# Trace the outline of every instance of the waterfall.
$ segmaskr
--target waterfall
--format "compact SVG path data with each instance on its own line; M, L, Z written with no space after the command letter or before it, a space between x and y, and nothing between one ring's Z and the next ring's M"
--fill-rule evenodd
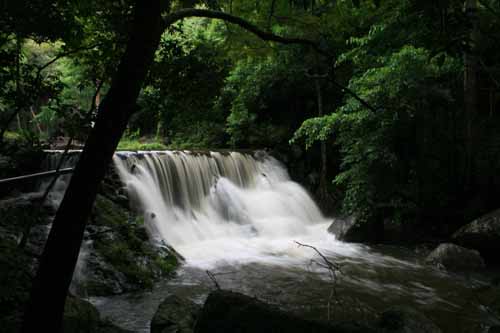
M152 238L158 242L165 242L173 247L187 259L187 264L210 267L214 263L232 261L241 262L279 260L287 260L298 254L293 240L307 240L309 236L315 239L329 237L326 231L328 222L304 188L291 180L284 166L277 160L264 152L248 153L232 152L228 153L214 152L163 151L159 152L116 152L114 162L120 177L125 185L133 205L143 213L145 224Z
M47 200L48 205L52 206L56 211L59 206L64 196L67 187L71 178L71 174L65 174L63 175L59 175L51 190L48 195ZM63 150L46 150L46 157L42 167L43 170L49 171L56 170L63 155ZM61 169L73 167L77 164L81 152L78 150L70 150L64 158ZM46 177L38 183L38 191L43 194L52 181L52 177Z

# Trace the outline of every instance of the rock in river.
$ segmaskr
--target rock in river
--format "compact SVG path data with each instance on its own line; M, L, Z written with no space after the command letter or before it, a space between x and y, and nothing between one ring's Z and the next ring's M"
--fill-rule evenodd
M488 263L500 264L500 208L483 216L462 227L452 236L453 242L465 247L478 250Z
M303 333L311 332L318 333L326 332L333 333L362 332L367 333L375 331L368 327L360 324L350 323L333 324L326 322L313 321L301 318L293 314L284 312L277 308L251 297L241 294L228 291L217 290L209 295L204 305L197 322L195 330L196 333L228 332L237 333L285 332L290 333L298 332Z
M359 221L356 217L350 216L352 217L337 217L333 218L332 224L329 226L328 231L336 236L336 239L341 241L348 242L358 243L367 242L372 242L376 240L374 229L372 223L363 222Z
M471 271L475 271L484 268L485 265L483 260L478 251L469 249L450 243L442 243L426 257L426 263L440 267L450 271L460 272Z
M201 307L190 300L171 295L169 296L161 303L154 316L151 323L151 333L191 333L193 332L197 317Z

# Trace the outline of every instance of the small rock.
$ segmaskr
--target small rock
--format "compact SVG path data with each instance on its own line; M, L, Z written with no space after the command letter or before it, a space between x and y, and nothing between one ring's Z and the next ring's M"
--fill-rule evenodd
M159 306L151 322L151 333L193 333L197 317L201 307L188 299L181 298L175 295L170 295Z
M63 318L62 329L62 333L86 333L90 332L103 333L131 333L131 332L118 327L107 321L102 320L97 309L90 303L86 301L70 295L66 300L65 309Z
M444 269L457 272L472 271L478 270L484 268L485 265L483 260L478 251L469 249L450 243L445 243L439 245L435 250L431 252L425 260L427 264L435 265Z
M375 233L371 224L369 223L364 223L355 218L356 217L351 216L351 217L342 218L334 217L332 224L329 226L328 231L336 236L336 239L341 241L358 243L365 242L370 242L375 241Z

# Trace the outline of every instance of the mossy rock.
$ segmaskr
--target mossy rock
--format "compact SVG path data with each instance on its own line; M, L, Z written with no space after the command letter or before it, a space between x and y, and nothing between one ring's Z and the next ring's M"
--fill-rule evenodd
M85 284L88 295L104 296L129 291L152 288L154 282L161 277L170 276L178 264L175 256L151 244L142 218L135 217L124 207L105 196L101 194L96 198L91 224L87 228L89 238L93 240L93 254L88 258L89 276Z
M426 263L432 265L451 271L459 272L476 271L483 269L485 264L478 251L469 249L450 243L443 243L430 253L425 260Z
M158 308L151 322L151 333L193 333L194 328L198 314L201 309L201 307L188 299L182 298L175 295L171 295L164 299Z
M63 321L63 332L91 332L97 330L100 320L99 314L96 308L90 303L72 296L68 296L66 300Z
M91 332L102 333L106 332L113 333L127 333L128 331L118 327L107 321L101 319L98 311L92 304L86 301L70 295L66 298L65 310L63 318L62 329L62 333L87 333Z
M257 299L241 294L233 292L221 290L217 290L209 294L199 315L196 324L194 332L199 333L224 332L240 333L281 332L293 333L296 332L305 333L309 332L320 333L367 333L376 331L368 326L358 323L334 323L308 320L300 317L294 314L285 312L274 306L265 303Z
M91 219L91 223L95 225L101 226L116 227L121 225L127 222L128 218L128 212L122 207L103 195L99 194L96 198L94 205L93 213Z

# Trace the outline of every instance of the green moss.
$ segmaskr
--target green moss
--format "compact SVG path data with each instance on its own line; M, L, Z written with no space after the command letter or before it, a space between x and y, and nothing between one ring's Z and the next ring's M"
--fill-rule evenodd
M7 130L4 134L4 139L7 140L21 140L22 138L20 134L16 132L8 131Z
M62 332L66 333L82 333L95 332L99 333L102 332L111 333L109 332L124 333L129 332L118 327L105 320L101 320L98 310L90 303L84 300L69 295L66 300L63 321L63 327Z
M96 225L109 228L110 232L103 233L94 240L94 248L101 258L118 272L122 273L127 283L137 288L151 288L155 280L160 277L172 274L178 264L176 258L153 246L149 241L142 217L131 217L129 212L103 195L98 195L95 204L93 222ZM106 293L98 281L88 281L87 290L97 291L101 294Z
M96 225L102 226L115 227L122 225L128 220L128 214L123 208L104 196L102 195L98 195L95 202L94 206L94 210L92 218L92 223Z
M176 257L172 255L170 255L166 257L161 257L157 256L154 261L155 265L165 274L169 274L168 275L172 274L177 267L179 263Z

